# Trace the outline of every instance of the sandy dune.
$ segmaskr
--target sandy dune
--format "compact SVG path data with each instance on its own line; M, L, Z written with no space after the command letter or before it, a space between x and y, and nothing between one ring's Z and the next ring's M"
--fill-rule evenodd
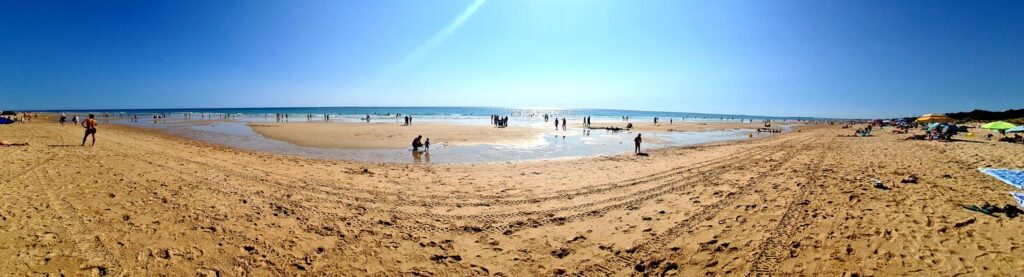
M975 170L981 166L1024 168L1024 146L983 142L908 142L887 134L866 138L837 137L848 132L833 126L813 127L764 139L652 151L650 158L628 155L560 161L467 165L411 164L373 164L321 160L239 151L125 127L101 126L97 147L77 147L81 128L35 123L0 126L0 139L32 144L26 147L0 147L0 272L19 276L32 273L166 275L484 275L507 276L572 274L593 275L667 274L682 275L769 273L779 275L1023 275L1024 218L996 218L965 210L958 204L1010 203L1010 187ZM873 189L871 178L883 180L892 190ZM909 174L919 176L919 184L899 184Z

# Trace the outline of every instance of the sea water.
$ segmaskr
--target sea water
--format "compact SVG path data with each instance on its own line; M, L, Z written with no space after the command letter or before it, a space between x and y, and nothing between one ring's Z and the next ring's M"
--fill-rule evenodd
M71 114L84 114L88 113L116 115L125 115L129 114L146 115L160 114L169 115L188 113L195 115L208 114L256 115L272 117L276 114L289 114L291 118L304 117L307 113L319 118L327 114L340 117L356 119L368 115L379 118L392 116L396 114L456 119L494 115L508 115L512 117L542 117L545 113L552 117L580 118L586 116L590 116L594 118L619 118L626 116L638 120L656 117L695 120L711 120L716 121L731 120L735 121L772 119L778 121L816 120L816 118L804 117L786 117L678 112L601 109L568 109L546 108L510 108L488 107L288 107L284 108L203 108L181 109L117 109L95 110L46 110L38 112L65 112ZM197 120L197 115L192 117Z

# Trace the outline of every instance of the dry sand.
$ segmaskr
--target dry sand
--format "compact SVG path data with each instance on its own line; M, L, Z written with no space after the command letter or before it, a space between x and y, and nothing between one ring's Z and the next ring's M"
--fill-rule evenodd
M1024 146L998 143L900 141L901 135L880 134L869 138L838 138L849 131L833 126L812 127L764 139L650 151L650 158L628 155L570 160L471 165L381 164L318 160L235 150L126 127L101 125L97 147L78 147L82 128L35 123L0 126L0 139L32 145L0 148L0 272L10 275L49 273L109 275L480 275L511 276L566 274L597 275L666 274L683 275L770 273L778 275L1023 275L1024 218L996 218L958 208L958 204L1010 203L1010 187L977 171L980 166L1024 168ZM892 190L872 189L870 178L882 179ZM898 180L913 174L921 178L918 184L898 184Z
M534 128L518 127L497 128L492 126L441 124L416 124L405 126L395 123L250 123L249 126L256 132L268 138L289 142L301 146L347 149L398 149L410 147L412 141L418 134L430 139L433 145L464 145L488 143L501 144L521 144L536 143L543 130Z

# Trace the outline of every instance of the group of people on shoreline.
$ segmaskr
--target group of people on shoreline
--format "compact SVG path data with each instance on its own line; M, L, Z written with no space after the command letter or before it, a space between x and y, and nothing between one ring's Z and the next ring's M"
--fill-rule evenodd
M278 122L285 121L287 122L289 118L289 114L285 113L277 113L276 116L276 121Z
M34 119L42 117L42 118L47 120L48 116L44 114L43 115L24 112L17 115L15 114L4 114L0 115L0 118L4 118L10 120L14 122L27 123L31 122Z
M508 127L508 123L509 117L507 116L491 115L491 124L499 128L503 128Z
M59 122L61 126L64 126L68 121L68 117L65 113L61 113L59 118ZM71 117L71 120L72 124L76 124L77 125L80 119L80 115L76 114Z
M315 115L310 113L306 114L305 114L307 121L313 121L315 117ZM324 122L330 121L330 114L322 114L321 116Z
M566 118L563 117L561 120L561 125L562 131L566 131L567 129L567 123ZM554 120L555 129L556 131L559 130L560 123L558 118L556 117Z

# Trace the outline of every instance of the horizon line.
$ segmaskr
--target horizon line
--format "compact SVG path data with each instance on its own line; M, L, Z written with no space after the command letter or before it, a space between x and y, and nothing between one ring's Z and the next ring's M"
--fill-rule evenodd
M663 113L687 113L704 115L725 116L759 117L764 118L794 118L817 119L858 119L856 118L820 117L812 116L775 116L743 114L712 113L702 112L676 111L641 110L631 109L603 108L578 108L556 107L512 107L490 106L409 106L397 105L395 106L295 106L287 107L283 106L273 107L209 107L201 108L197 107L185 108L95 108L83 109L79 108L73 109L21 109L22 112L70 112L75 111L79 112L90 111L123 111L146 110L206 110L229 109L289 109L312 108L481 108L504 109L539 110L600 110L634 112Z

